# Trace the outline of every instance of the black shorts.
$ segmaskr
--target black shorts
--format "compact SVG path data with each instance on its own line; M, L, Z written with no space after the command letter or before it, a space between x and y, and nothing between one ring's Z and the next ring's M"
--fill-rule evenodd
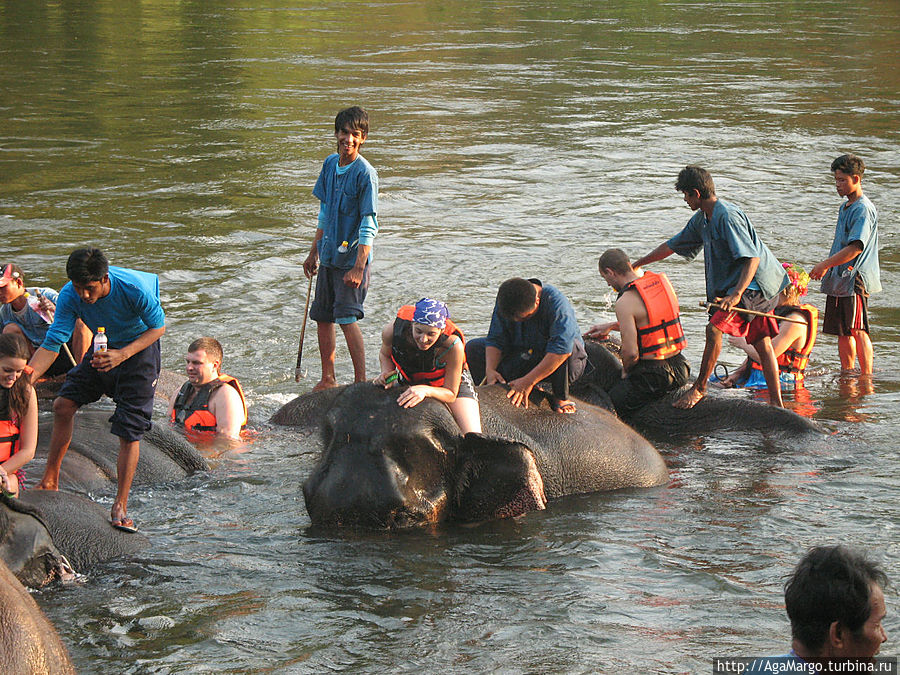
M681 352L663 360L641 359L630 370L627 377L619 382L608 392L619 417L626 419L646 404L661 398L667 393L686 384L690 376L690 367Z
M115 402L116 408L111 418L111 433L128 442L139 441L151 427L155 390L160 370L160 343L158 340L108 372L97 371L90 364L93 354L93 348L89 349L81 363L70 370L65 381L59 391L58 396L72 401L79 406L97 401L105 394Z
M457 394L457 398L469 398L477 401L477 395L472 377L468 369L467 368L462 370Z
M310 308L309 317L316 322L339 323L345 324L364 318L363 304L367 294L370 272L370 266L366 264L361 285L357 288L351 288L344 283L343 278L348 270L339 269L322 265L318 269L314 300Z
M67 351L61 347L58 356L43 375L46 377L53 377L67 373L70 370L75 367L66 352ZM72 345L70 340L67 346L71 352Z
M867 299L864 294L859 293L845 297L826 296L825 309L822 333L839 336L850 336L855 331L869 332L869 326L867 306Z

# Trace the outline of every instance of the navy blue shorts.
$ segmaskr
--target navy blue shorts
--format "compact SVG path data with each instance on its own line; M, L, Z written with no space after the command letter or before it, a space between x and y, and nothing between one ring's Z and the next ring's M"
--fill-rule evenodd
M97 371L90 364L94 348L89 349L81 363L70 371L58 394L80 406L97 401L105 394L117 404L111 419L111 433L127 442L139 441L151 427L155 390L161 368L160 344L158 340L108 372Z
M351 288L344 283L343 278L348 270L344 270L326 266L320 266L318 272L314 299L310 308L309 317L316 322L339 323L351 323L364 317L363 304L366 297L369 283L369 267L367 263L360 288Z

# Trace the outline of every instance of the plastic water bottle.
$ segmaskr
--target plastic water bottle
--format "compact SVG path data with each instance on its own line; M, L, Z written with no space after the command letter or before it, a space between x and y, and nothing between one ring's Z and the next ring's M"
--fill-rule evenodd
M98 331L93 340L93 352L95 353L106 352L108 347L108 342L104 327L98 327Z
M339 253L345 253L348 251L349 247L349 242L347 241L343 241L339 247L337 249Z

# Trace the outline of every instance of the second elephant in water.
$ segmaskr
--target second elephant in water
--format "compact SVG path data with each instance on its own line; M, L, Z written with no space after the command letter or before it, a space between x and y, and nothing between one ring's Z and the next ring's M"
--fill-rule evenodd
M504 387L497 385L478 388L484 434L461 434L446 407L428 399L410 410L398 406L396 390L388 392L365 382L347 387L308 394L288 403L273 418L274 423L308 427L321 425L322 455L302 488L312 523L324 526L402 527L449 521L474 521L513 516L544 507L547 500L573 494L632 487L649 487L667 483L668 475L663 459L650 443L606 411L586 404L570 416L551 411L546 402L533 401L528 410L511 406Z

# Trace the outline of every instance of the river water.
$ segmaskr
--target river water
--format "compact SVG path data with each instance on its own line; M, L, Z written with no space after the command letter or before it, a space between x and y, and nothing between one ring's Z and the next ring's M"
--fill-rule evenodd
M216 459L211 473L133 493L131 511L153 546L139 557L101 566L80 582L36 594L83 672L349 672L662 673L709 672L713 656L783 653L790 643L781 590L784 577L809 546L840 541L866 550L898 576L897 445L900 392L897 207L900 202L900 7L895 0L511 2L409 1L51 2L0 3L0 230L4 235L3 258L18 261L34 283L62 286L67 252L90 242L104 247L113 263L159 273L168 326L162 350L165 368L181 369L186 344L200 334L215 334L226 347L226 370L243 381L259 436L248 452ZM485 333L497 284L511 276L538 276L569 295L583 328L611 316L612 295L595 270L598 253L614 245L638 257L681 228L690 215L673 186L679 168L697 162L711 170L720 196L742 205L777 258L811 267L828 253L839 203L829 171L831 158L851 150L867 160L865 190L880 210L883 292L870 300L877 373L871 383L839 376L835 339L820 339L809 384L816 417L830 432L813 441L726 432L658 443L672 474L666 488L566 498L516 521L414 533L345 535L311 531L299 487L316 458L313 441L265 422L280 405L310 388L320 374L313 330L306 343L307 378L295 385L293 371L306 287L300 267L313 235L317 204L310 193L323 158L333 150L332 121L337 110L355 103L370 110L372 131L362 152L380 172L380 226L364 329L370 374L376 375L378 333L399 305L426 295L443 298L467 335ZM673 258L660 264L680 293L693 367L702 351L703 263ZM897 591L889 589L886 654L897 654ZM350 381L349 356L339 339L338 375ZM727 348L721 360L735 366L741 355Z

